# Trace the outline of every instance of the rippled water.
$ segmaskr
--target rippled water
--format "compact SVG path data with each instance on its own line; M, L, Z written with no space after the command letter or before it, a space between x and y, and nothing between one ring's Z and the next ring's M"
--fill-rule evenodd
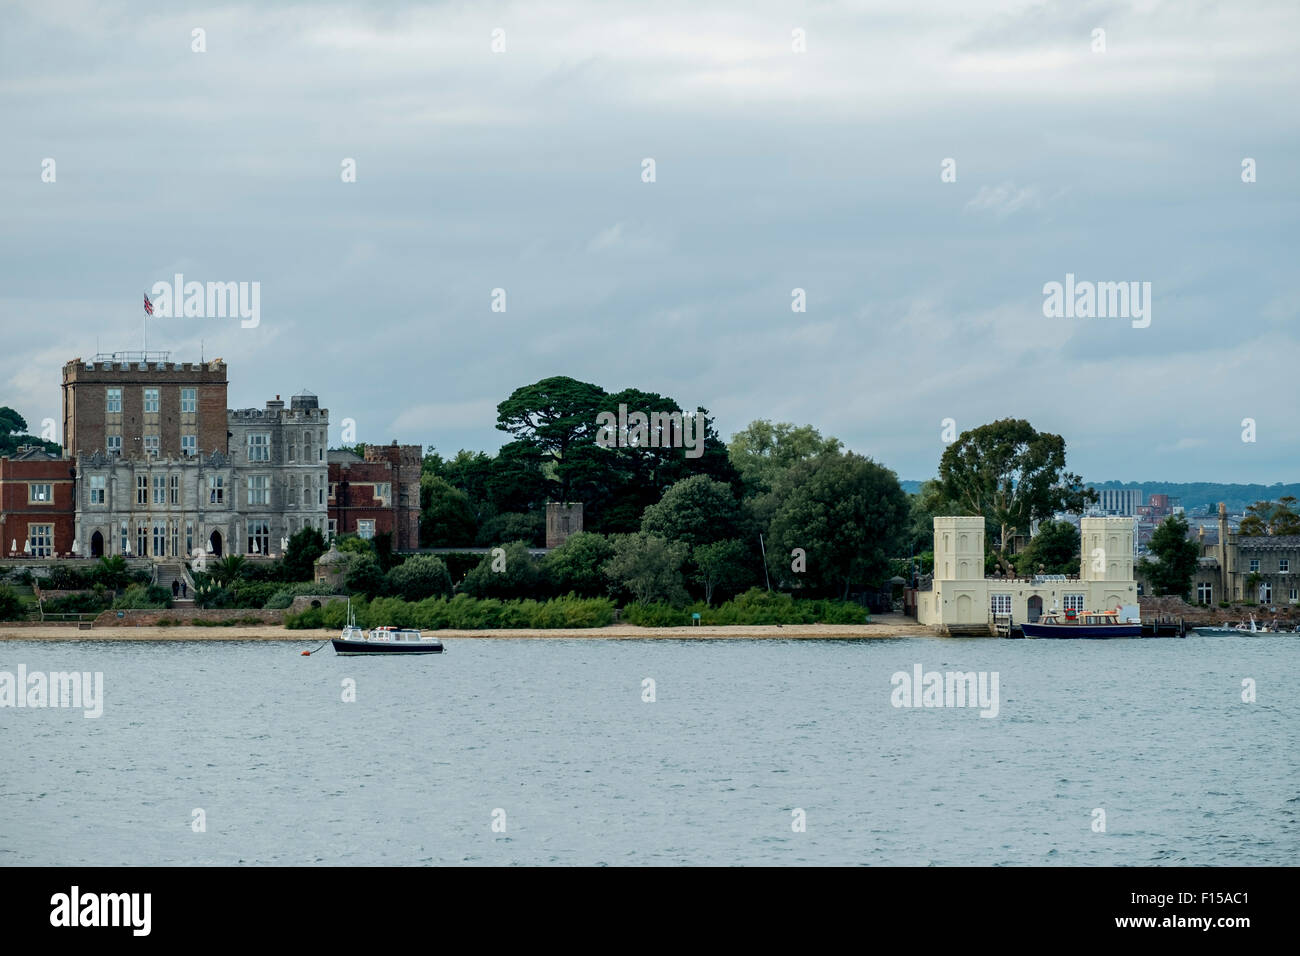
M535 864L1295 864L1300 855L1296 672L1300 637L1262 636L1095 642L912 638L846 642L762 641L447 640L447 654L409 659L300 657L302 646L283 643L0 643L0 669L103 671L106 703L97 721L72 710L0 708L0 864ZM989 720L970 709L899 709L891 706L891 674L920 663L928 670L997 671L1001 713ZM1257 703L1241 702L1243 678L1257 682ZM1092 832L1094 807L1106 812L1106 833ZM356 702L341 701L344 678L356 681ZM655 680L656 702L641 701L645 677ZM792 831L793 809L806 812L806 832ZM206 833L191 829L194 808L206 813ZM504 810L506 833L492 832L493 810Z

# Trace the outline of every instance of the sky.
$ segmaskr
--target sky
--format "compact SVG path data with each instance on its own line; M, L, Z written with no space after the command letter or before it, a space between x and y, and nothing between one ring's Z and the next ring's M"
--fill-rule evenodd
M147 345L180 361L225 358L232 408L310 389L331 412L331 445L351 418L357 440L494 451L509 436L495 428L496 405L518 387L554 375L670 395L686 408L706 407L724 438L758 418L812 425L912 480L934 475L946 433L1013 416L1066 438L1069 468L1090 480L1297 481L1300 347L1296 292L1300 4L1284 2L694 2L133 4L45 0L0 4L0 398L33 425L60 417L61 365L72 358ZM258 325L227 317L144 317L141 295L180 272L186 281L260 283ZM1149 319L1044 315L1045 284L1075 281L1151 283Z

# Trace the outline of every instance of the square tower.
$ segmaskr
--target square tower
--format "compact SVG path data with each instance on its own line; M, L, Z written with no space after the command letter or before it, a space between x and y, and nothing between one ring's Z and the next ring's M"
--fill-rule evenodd
M942 516L934 518L934 576L936 580L949 581L972 581L984 579L984 561L985 519L981 516Z
M1083 517L1080 524L1081 542L1081 561L1080 578L1084 581L1111 582L1130 582L1134 580L1134 519L1130 517L1109 517Z

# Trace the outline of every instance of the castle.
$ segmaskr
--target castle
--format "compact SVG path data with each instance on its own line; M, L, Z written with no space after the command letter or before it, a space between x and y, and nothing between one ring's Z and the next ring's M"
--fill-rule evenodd
M1080 573L1076 576L1048 575L1020 578L985 575L985 518L949 516L934 518L934 576L927 586L924 582L916 597L917 621L949 634L990 634L993 623L1008 616L1012 622L1037 621L1046 611L1098 611L1138 605L1134 572L1133 519L1125 517L1082 517Z

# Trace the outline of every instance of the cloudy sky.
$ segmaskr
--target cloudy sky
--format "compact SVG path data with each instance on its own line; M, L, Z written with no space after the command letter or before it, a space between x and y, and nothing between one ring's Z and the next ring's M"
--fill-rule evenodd
M495 406L517 386L553 375L660 392L711 410L724 437L757 417L812 424L913 479L934 473L945 417L962 429L1011 415L1067 438L1071 467L1093 480L1295 481L1300 449L1296 275L1300 5L1280 2L695 2L155 4L46 0L4 4L0 38L0 398L34 423L59 416L61 363L142 343L141 294L159 280L260 282L260 326L222 318L150 319L149 344L179 359L226 358L235 408L310 388L338 421L355 418L358 440L495 450ZM1045 318L1043 286L1073 273L1079 280L1151 282L1150 327L1122 318ZM807 312L791 312L792 289L806 289ZM1255 159L1258 182L1242 183L1242 160ZM1256 420L1257 442L1242 442L1242 419ZM490 309L495 288L506 290L506 312ZM946 158L956 160L956 182L940 179ZM655 160L655 182L642 182L643 159ZM356 182L342 182L344 160L356 161Z

